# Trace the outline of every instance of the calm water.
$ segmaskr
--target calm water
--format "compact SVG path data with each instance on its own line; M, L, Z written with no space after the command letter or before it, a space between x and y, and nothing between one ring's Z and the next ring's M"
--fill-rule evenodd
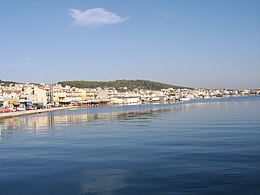
M244 97L238 98L191 102L183 104L168 104L125 106L105 107L94 107L72 111L61 111L8 119L0 121L0 194L33 194L60 194L64 195L81 194L260 194L260 97Z

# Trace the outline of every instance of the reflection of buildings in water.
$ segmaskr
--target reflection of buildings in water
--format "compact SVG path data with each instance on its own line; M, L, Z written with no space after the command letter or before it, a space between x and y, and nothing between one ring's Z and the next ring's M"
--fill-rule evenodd
M55 127L82 125L100 121L108 121L121 119L129 117L134 117L149 115L164 109L160 109L158 110L142 110L126 112L114 112L102 113L88 114L90 113L79 114L75 113L72 115L64 114L66 115L55 115L55 113L48 113L48 115L31 115L20 117L16 117L2 120L0 124L1 128L1 135L10 134L15 134L22 131L24 133L32 133L36 135L43 134L48 134L50 129L55 130Z
M233 106L240 107L247 106L251 103L244 101L246 102L236 101L229 101L229 99L212 99L208 101L195 101L192 103L190 103L188 102L183 104L177 105L182 107L182 109L195 109L199 110L210 109L219 110L224 109L228 107Z
M77 111L72 114L69 112L65 112L60 115L54 115L57 113L50 113L43 115L33 115L20 117L16 117L7 119L1 121L0 125L1 129L1 138L11 135L25 134L29 134L40 135L49 134L54 135L57 130L64 126L82 126L87 125L91 123L102 121L102 122L109 121L117 120L121 121L135 119L139 119L144 121L142 122L147 122L148 119L152 117L157 117L163 113L168 112L172 110L177 111L194 109L198 110L203 109L221 109L230 104L230 102L221 102L198 102L179 104L173 104L165 105L159 108L150 107L145 109L137 110L131 110L119 112L115 112L97 113L94 114L78 112Z
M2 139L2 136L1 135L2 135L3 123L1 120L0 123L0 143Z
M52 112L48 117L47 119L48 121L48 125L49 127L53 127L54 125L54 116Z
M165 109L141 110L136 111L124 112L117 112L99 113L91 114L87 113L81 114L74 113L74 114L55 115L55 113L50 113L47 115L33 115L20 117L16 117L3 120L1 124L1 138L12 135L25 134L40 135L49 134L54 135L56 130L64 126L78 126L87 125L91 123L98 122L103 121L101 122L116 120L126 120L135 117L137 117L145 119L145 116L150 116L156 113L165 111L170 109L169 108Z

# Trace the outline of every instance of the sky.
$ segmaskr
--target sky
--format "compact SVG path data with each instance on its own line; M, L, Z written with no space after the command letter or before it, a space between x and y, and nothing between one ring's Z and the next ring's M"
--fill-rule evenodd
M260 88L260 0L254 0L43 0L0 0L0 79L21 82L54 83L66 80L81 80L110 81L120 79L143 79L190 87L248 89Z

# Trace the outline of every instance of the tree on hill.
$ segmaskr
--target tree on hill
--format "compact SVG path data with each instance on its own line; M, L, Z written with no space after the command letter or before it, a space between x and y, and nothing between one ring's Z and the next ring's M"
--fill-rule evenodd
M17 84L17 82L9 81L4 81L0 79L0 85L5 86L9 86L11 84Z
M138 88L142 88L148 90L158 90L170 88L178 89L179 88L184 88L184 87L167 84L148 80L125 80L107 81L108 82L100 81L81 81L78 80L74 81L61 81L57 83L63 85L61 86L65 86L67 85L72 87L83 88L88 88L107 87L113 87L117 89L117 90L127 87L127 89L132 90Z

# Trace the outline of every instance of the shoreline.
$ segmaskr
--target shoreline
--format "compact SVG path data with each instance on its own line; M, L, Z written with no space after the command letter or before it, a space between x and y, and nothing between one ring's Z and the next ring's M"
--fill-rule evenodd
M86 108L90 106L69 106L67 107L56 107L44 109L30 110L20 111L4 113L0 113L0 121L6 119L16 117L24 116L28 115L32 115L44 113L57 111L62 110L72 110L80 108ZM119 104L102 104L102 106L118 106ZM125 105L137 105L135 104L120 104L120 105L124 106ZM161 101L159 102L155 102L158 103L164 103L168 101ZM171 102L174 103L176 103L176 101ZM143 103L146 104L150 104L148 103ZM189 101L184 101L187 102Z
M10 118L23 116L30 115L39 114L44 113L57 111L62 110L71 110L75 109L89 107L87 106L70 106L68 107L57 107L44 109L32 110L28 110L15 112L1 113L0 114L0 121L6 119ZM190 99L192 100L184 101L174 101L170 103L186 103L191 102L199 99ZM156 102L159 103L164 103L168 101L159 101L161 102ZM211 99L210 100L219 99L219 98L209 98ZM123 104L126 105L134 105L132 104ZM107 105L112 106L115 104L112 105L110 104ZM210 99L203 99L204 100L209 100ZM241 96L244 97L249 97L247 96ZM242 97L240 96L235 96L238 97ZM143 104L148 104L146 103L145 103ZM220 99L224 99L222 98L221 98ZM228 98L230 98L229 96Z
M76 106L72 107L57 107L45 109L29 110L15 112L1 113L0 114L0 120L6 119L9 118L18 117L22 116L38 114L42 113L51 112L62 110L73 109L73 108L77 108L80 106Z

